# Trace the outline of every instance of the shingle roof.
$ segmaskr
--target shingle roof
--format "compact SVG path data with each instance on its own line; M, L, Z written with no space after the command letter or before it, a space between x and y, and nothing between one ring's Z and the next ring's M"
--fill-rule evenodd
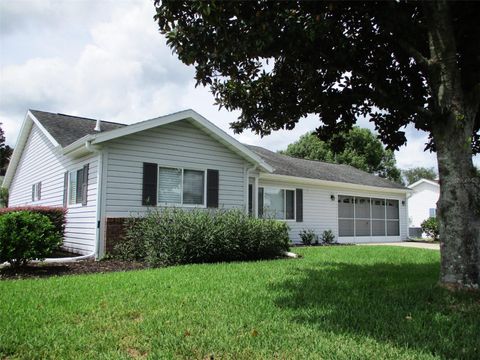
M93 119L80 117L62 114L45 112L36 110L29 110L39 121L55 140L63 147L64 147L85 136L91 134L95 134L94 128L97 120ZM113 130L127 125L123 124L111 122L102 120L101 125L102 132Z
M259 155L266 162L274 168L274 174L285 175L305 178L356 184L395 189L408 189L403 186L385 179L363 171L348 165L327 163L325 162L295 158L285 155L273 152L261 147L248 145L246 146Z
M261 157L265 162L274 168L274 174L286 175L314 179L356 184L395 189L408 189L403 186L347 165L343 165L295 158L270 151L261 147L255 146L245 145L251 150ZM89 134L95 134L94 128L96 123L95 119L46 112L35 110L30 110L31 112L59 144L64 147ZM123 127L128 125L119 123L104 121L102 119L101 127L103 132L109 131Z

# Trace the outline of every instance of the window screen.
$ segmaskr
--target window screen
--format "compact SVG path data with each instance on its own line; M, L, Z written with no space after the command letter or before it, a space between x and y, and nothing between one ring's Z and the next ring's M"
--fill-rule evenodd
M176 204L181 204L181 188L182 170L175 168L164 168L160 167L159 172L158 201L159 203Z
M265 208L264 212L268 214L268 216L276 219L285 219L284 202L284 190L282 189L264 188L264 208Z
M196 205L202 205L204 202L204 171L188 170L184 170L183 187L183 204Z

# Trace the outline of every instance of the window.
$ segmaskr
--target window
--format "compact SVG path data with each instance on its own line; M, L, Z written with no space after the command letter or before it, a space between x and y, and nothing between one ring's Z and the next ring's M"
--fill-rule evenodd
M76 170L70 171L68 177L68 205L81 204L83 201L83 190L84 168Z
M206 189L205 184L205 171L194 170L178 168L159 167L158 186L158 204L165 204L188 205L205 205L205 193Z
M259 217L269 217L282 220L295 220L295 190L261 187L259 190Z
M37 201L41 200L41 182L39 182L32 185L32 201Z
M436 216L436 208L430 208L429 211L429 217L431 218L435 218Z
M375 236L399 236L399 201L397 200L338 195L338 208L339 236L348 237Z

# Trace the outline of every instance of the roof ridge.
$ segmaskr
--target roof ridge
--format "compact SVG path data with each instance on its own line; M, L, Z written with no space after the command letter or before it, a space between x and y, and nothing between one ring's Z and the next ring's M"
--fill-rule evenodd
M28 109L31 111L35 112L39 112L48 114L75 118L84 120L95 121L100 120L98 119L90 118L86 117L73 115L62 113L56 113L40 110L32 109ZM99 119L103 122L108 123L119 125L129 126L128 125L128 124L110 121L102 119Z

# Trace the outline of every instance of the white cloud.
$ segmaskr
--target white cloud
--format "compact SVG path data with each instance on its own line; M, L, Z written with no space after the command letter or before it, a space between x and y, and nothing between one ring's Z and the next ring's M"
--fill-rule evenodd
M194 87L194 70L181 63L166 45L153 20L154 8L151 1L119 0L92 0L70 1L48 0L3 0L0 4L0 51L0 119L6 132L7 142L13 146L27 108L31 108L131 123L187 108L193 108L242 142L263 146L273 150L283 149L305 132L313 130L318 126L318 120L312 116L301 120L293 131L279 131L262 139L249 131L235 135L228 125L238 117L238 112L219 111L208 89ZM409 130L409 145L398 152L397 157L400 166L435 166L435 156L422 151L425 138ZM365 119L360 119L359 124L373 129L372 125ZM27 8L29 15L24 15Z

